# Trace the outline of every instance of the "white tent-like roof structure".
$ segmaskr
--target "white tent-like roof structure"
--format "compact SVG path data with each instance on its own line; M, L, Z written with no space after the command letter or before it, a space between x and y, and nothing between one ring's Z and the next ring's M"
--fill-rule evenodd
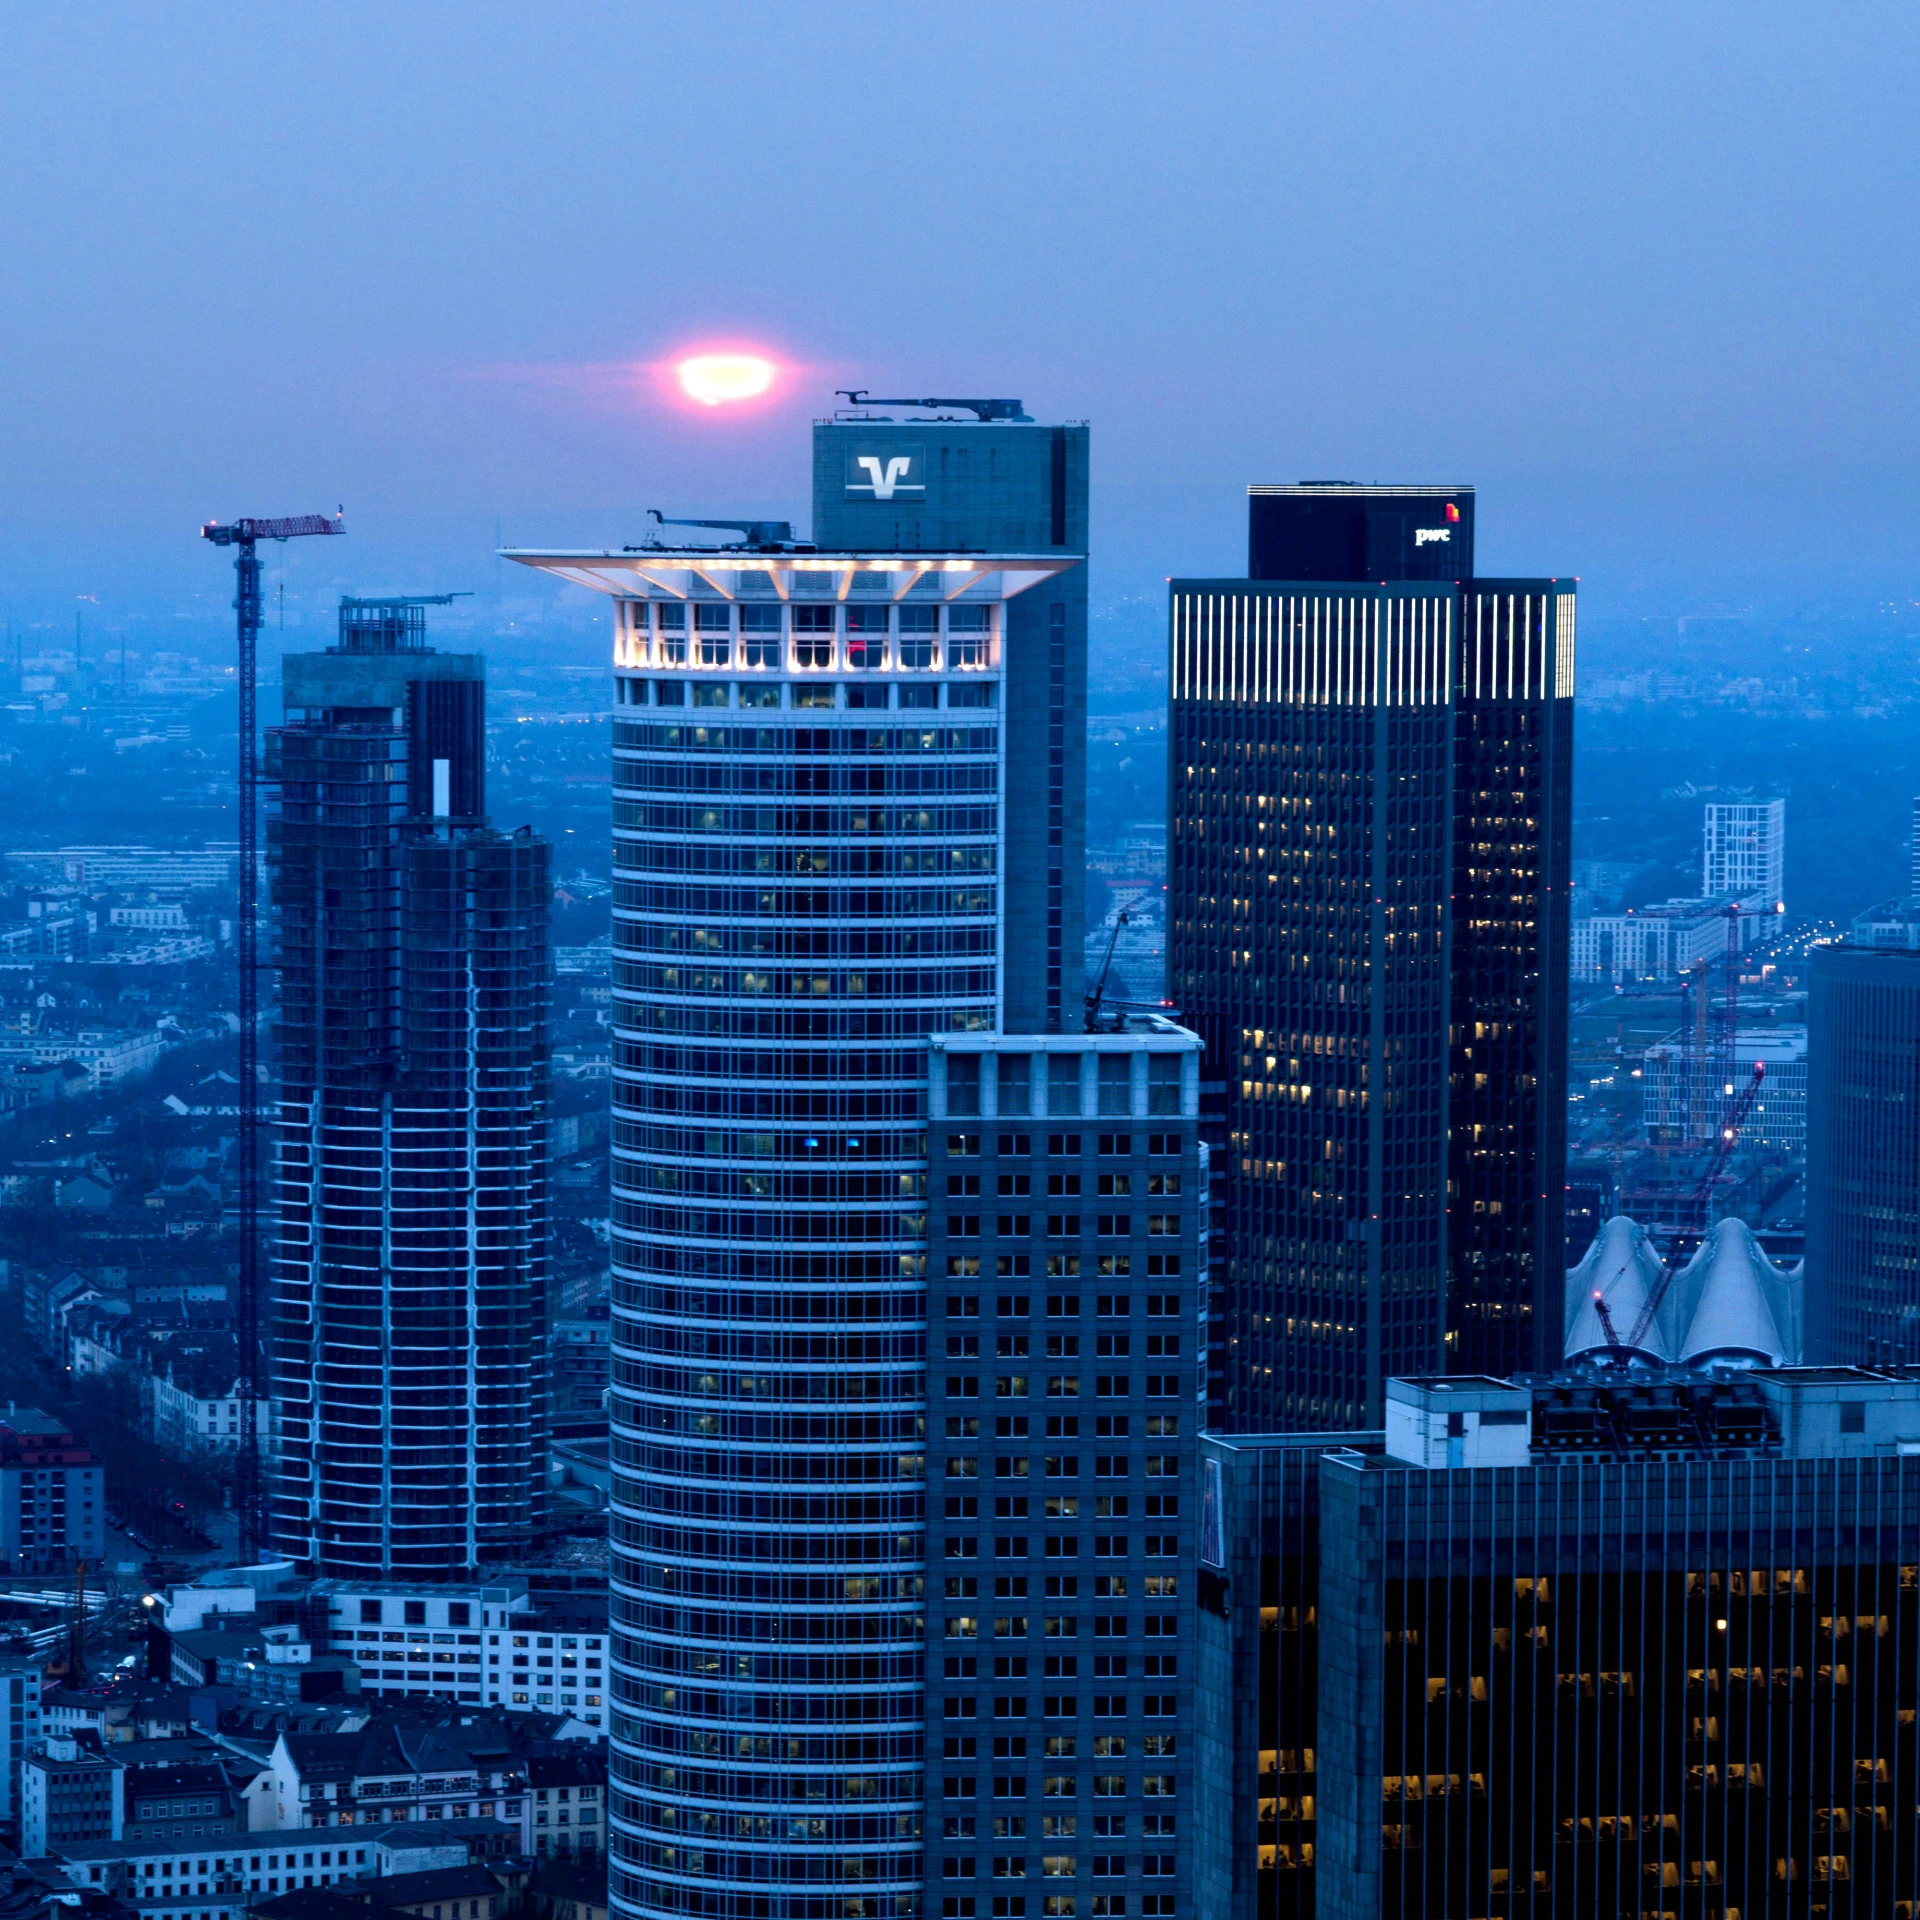
M1674 1317L1684 1331L1676 1342L1677 1358L1685 1365L1795 1365L1801 1360L1798 1271L1778 1268L1758 1245L1745 1221L1727 1217L1716 1224L1672 1284Z
M1565 1358L1571 1361L1594 1355L1606 1356L1613 1350L1596 1303L1603 1302L1617 1337L1624 1342L1638 1323L1663 1268L1645 1230L1626 1216L1617 1216L1605 1223L1586 1255L1567 1277ZM1638 1358L1665 1364L1674 1358L1658 1317L1647 1328L1634 1352Z
M1804 1263L1782 1268L1767 1256L1744 1221L1729 1217L1713 1225L1687 1264L1675 1275L1630 1356L1642 1364L1726 1367L1797 1365L1802 1361L1802 1307ZM1570 1362L1611 1357L1613 1347L1595 1304L1602 1299L1619 1341L1627 1342L1658 1285L1662 1263L1643 1227L1623 1215L1607 1222L1585 1257L1567 1276L1565 1359Z

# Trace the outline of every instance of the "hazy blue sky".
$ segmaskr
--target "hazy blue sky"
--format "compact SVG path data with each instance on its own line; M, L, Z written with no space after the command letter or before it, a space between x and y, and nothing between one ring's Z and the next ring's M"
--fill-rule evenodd
M644 508L803 510L804 424L840 386L1021 395L1038 415L1093 421L1101 578L1112 584L1243 563L1240 490L1248 480L1330 476L1477 481L1484 569L1578 571L1602 602L1655 608L1758 592L1897 592L1920 585L1916 314L1920 312L1920 10L1900 4L1315 4L782 3L250 5L10 6L0 58L0 609L225 592L193 531L205 517L347 505L353 540L296 562L310 583L483 585L496 518L511 541L637 538ZM747 419L687 419L617 372L715 336L764 342L799 366L788 403Z

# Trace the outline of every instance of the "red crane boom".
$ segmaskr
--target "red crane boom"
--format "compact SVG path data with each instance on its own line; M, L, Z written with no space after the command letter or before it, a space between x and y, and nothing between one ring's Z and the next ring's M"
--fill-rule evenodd
M1756 1062L1750 1079L1737 1097L1730 1100L1711 1161L1689 1198L1677 1224L1659 1278L1624 1341L1617 1332L1605 1302L1596 1294L1595 1307L1615 1362L1625 1365L1631 1352L1638 1350L1678 1270L1687 1238L1702 1231L1710 1204L1712 1190L1732 1153L1741 1128L1751 1112L1764 1081L1764 1062Z

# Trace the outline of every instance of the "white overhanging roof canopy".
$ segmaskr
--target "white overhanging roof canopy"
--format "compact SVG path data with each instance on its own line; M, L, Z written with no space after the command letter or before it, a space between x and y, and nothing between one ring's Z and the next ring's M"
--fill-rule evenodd
M782 602L791 598L795 576L830 577L833 599L846 600L857 575L887 575L891 599L898 601L931 576L941 600L954 600L981 582L999 576L999 599L1011 598L1082 563L1081 555L1025 554L773 553L707 548L680 549L648 547L631 551L501 549L502 557L610 596L621 597L657 592L688 599L699 582L728 601L767 583Z

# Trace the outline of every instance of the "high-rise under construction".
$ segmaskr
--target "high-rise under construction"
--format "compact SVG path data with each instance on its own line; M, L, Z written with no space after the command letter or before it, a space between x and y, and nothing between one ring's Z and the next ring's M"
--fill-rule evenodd
M342 600L337 646L284 660L285 723L267 732L268 838L280 1002L269 1364L277 1432L270 1501L271 1544L314 1573L438 1577L527 1553L538 1531L545 1452L546 1155L549 1079L550 844L527 832L493 832L485 818L484 659L429 649L423 599Z

